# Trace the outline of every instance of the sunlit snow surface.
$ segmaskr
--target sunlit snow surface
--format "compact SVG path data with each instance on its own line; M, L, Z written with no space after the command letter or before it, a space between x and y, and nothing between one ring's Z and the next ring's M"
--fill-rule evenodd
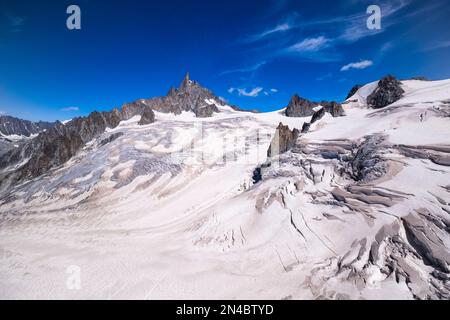
M404 226L403 217L426 210L432 215L426 224L433 232L443 266L449 261L450 167L402 152L401 146L425 146L434 149L450 148L450 118L444 114L450 107L450 81L404 81L405 96L393 105L381 110L366 109L365 98L375 89L376 83L363 87L344 107L348 116L340 118L325 117L297 141L295 149L277 158L266 172L263 181L253 185L252 174L254 169L266 161L266 153L279 122L301 129L307 118L285 118L280 111L262 114L237 112L225 106L213 118L199 119L190 113L175 115L156 113L156 123L145 126L138 126L139 117L133 118L88 144L79 154L64 165L35 180L17 186L0 196L0 298L65 299L304 299L381 299L444 298L448 291L444 282L431 275L435 269L416 252ZM345 172L345 159L327 155L336 150L349 153L369 136L382 139L379 150L387 169L384 175L367 183L356 183ZM69 283L73 266L79 268L80 287L73 289ZM114 132L122 132L123 136L101 147L100 141ZM388 270L392 259L399 272ZM336 201L340 194L346 201Z

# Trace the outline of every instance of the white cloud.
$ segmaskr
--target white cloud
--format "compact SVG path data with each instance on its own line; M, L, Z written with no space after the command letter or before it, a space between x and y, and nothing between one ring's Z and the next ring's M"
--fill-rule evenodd
M238 91L239 95L243 96L252 97L257 97L259 94L263 89L262 87L256 87L249 91L246 91L246 89L238 89Z
M370 60L365 60L358 62L350 63L346 65L341 68L341 71L347 71L351 69L364 69L373 65L373 62Z
M318 36L320 37L312 38L307 38L302 41L295 44L289 48L289 51L300 52L315 52L325 48L329 46L331 41L323 36Z
M258 34L254 35L247 39L248 42L251 42L258 41L270 35L281 32L285 32L291 29L292 27L290 23L286 22L278 25L272 28Z
M0 110L0 117L2 115L6 115L6 111Z
M79 111L79 108L77 107L68 107L60 109L61 111L66 112Z
M269 90L272 92L275 93L279 92L278 91L278 89L273 88Z
M259 69L261 67L266 64L266 61L263 61L259 63L252 66L242 68L238 69L227 70L221 73L220 75L224 75L234 73L243 73L255 71Z
M253 97L257 97L263 90L263 88L261 87L255 87L249 91L248 92L246 88L232 88L228 89L228 92L231 94L235 92L237 92L239 96Z

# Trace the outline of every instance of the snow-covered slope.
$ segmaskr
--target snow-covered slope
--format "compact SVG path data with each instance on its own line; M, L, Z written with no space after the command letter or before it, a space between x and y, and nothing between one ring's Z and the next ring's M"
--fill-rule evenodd
M309 133L300 136L293 150L269 160L271 165L263 170L263 179L254 185L252 177L254 169L266 162L268 148L279 122L300 129L309 118L287 118L280 112L257 114L238 112L226 106L218 106L221 112L210 118L197 118L190 112L175 115L156 112L156 123L138 127L139 117L132 118L94 140L66 164L36 179L17 186L0 196L0 298L213 299L313 299L372 298L376 299L449 298L450 228L450 80L433 82L403 81L404 97L392 105L379 110L367 109L365 99L376 89L377 81L362 88L344 105L347 117L333 118L328 114L312 126ZM73 291L67 283L74 265L79 272L80 288ZM114 141L104 144L105 138L120 132Z

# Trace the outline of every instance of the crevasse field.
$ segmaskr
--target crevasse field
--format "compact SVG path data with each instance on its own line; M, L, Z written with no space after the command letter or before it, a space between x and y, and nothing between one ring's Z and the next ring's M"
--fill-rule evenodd
M34 180L15 187L14 191L0 195L0 299L347 299L449 299L450 235L450 81L402 81L405 93L402 99L383 109L375 110L366 107L366 97L376 88L376 82L364 86L343 105L347 117L333 118L328 114L312 126L310 132L301 136L293 149L277 157L263 172L263 181L253 183L253 170L266 161L267 151L279 122L299 130L307 119L285 117L281 111L256 114L235 111L227 106L218 106L221 112L208 119L195 118L193 114L171 115L156 112L156 123L138 127L139 116L124 122L92 141L66 164ZM354 174L354 159L363 154L367 162L362 165L375 171L366 173L374 178L367 182ZM115 132L123 132L122 136L103 147L99 142ZM71 285L74 270L79 274L79 286Z

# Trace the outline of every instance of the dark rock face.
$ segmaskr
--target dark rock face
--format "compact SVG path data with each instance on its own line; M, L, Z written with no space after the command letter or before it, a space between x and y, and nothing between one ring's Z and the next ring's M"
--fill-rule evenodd
M385 107L397 101L401 98L405 91L401 87L401 82L394 77L389 75L379 81L378 86L371 95L367 96L367 104L372 108L377 109Z
M300 133L297 129L290 130L288 126L284 126L281 122L276 130L276 132L267 153L268 157L276 156L276 155L284 153L291 149L294 145Z
M317 104L306 99L302 98L297 95L294 95L291 99L285 111L286 116L291 117L306 117L311 116L315 113L314 108L318 106Z
M147 125L155 122L155 115L152 109L147 107L144 110L140 120L138 124L141 125Z
M325 108L321 108L321 109L315 112L311 118L310 124L312 124L318 121L324 117L326 112Z
M306 133L310 130L311 124L312 123L306 122L305 121L302 127L301 133Z
M359 89L363 87L362 85L358 84L353 87L352 88L349 92L345 100L347 100L353 96Z
M29 137L33 134L36 134L48 129L55 125L56 123L45 122L39 121L40 122L35 122L24 120L9 116L0 116L0 132L4 135L16 135Z
M311 121L309 122L305 122L302 127L301 133L305 133L309 132L310 129L312 124L322 119L325 115L326 111L325 107L322 107L322 108L315 112L311 118Z
M230 106L233 110L243 112L256 113L260 113L260 111L256 109L248 110L243 109L237 106L231 105L233 106Z
M261 167L257 167L253 172L252 179L253 183L255 184L261 181L262 179L262 172Z
M323 106L325 111L329 113L334 117L341 117L346 115L342 105L334 101L330 102L323 102L322 105Z
M425 81L431 81L431 80L424 76L418 76L410 78L410 80L414 80Z
M267 172L272 165L271 161L268 158L268 160L259 166L255 168L253 172L252 177L253 184L256 184L263 180L264 178L265 173Z
M0 157L4 154L15 148L15 146L13 142L6 139L0 138Z
M117 132L102 140L99 145L102 146L103 146L114 141L120 137L124 135L123 132Z
M203 106L197 107L194 111L196 117L201 118L205 118L210 117L215 113L216 113L220 112L216 105L214 104L208 104Z
M219 112L218 108L212 101L225 104L220 98L215 96L211 91L203 87L197 82L190 80L189 74L187 74L178 89L172 87L168 92L167 96L144 100L140 100L140 102L156 111L167 113L181 114L184 111L191 111L195 113L197 117L211 117L214 113Z
M320 120L324 117L326 113L330 113L333 117L338 117L345 116L345 112L341 104L340 104L336 102L330 102L324 101L320 103L323 107L317 111L312 115L310 123L306 122L304 123L302 128L301 133L306 133L309 131L312 124Z

